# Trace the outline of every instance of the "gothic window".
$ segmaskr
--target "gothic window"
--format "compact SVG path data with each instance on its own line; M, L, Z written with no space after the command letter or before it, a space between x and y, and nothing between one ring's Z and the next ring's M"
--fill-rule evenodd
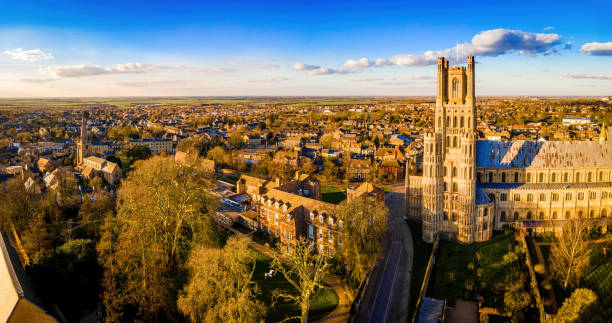
M443 186L444 184L444 190L445 192L448 191L447 182L444 182Z
M606 209L602 209L601 212L601 217L603 218L607 217L607 211Z
M507 221L506 220L506 215L505 211L501 211L500 217L500 221L503 222Z
M572 198L572 193L566 193L565 198L566 201L570 201Z
M501 181L503 183L507 182L506 181L506 173L504 172L502 172Z
M558 216L557 212L553 212L552 215L552 219L556 220Z
M531 182L531 173L527 173L527 178L526 182Z
M463 128L464 126L464 118L465 117L461 116L460 121L460 127Z
M544 173L540 173L539 176L539 181L540 183L544 182Z
M488 180L489 183L493 182L493 173L491 172L489 172L488 177L489 177Z
M456 177L457 175L457 169L458 168L454 167L452 169L452 177Z
M506 193L502 193L500 196L500 200L504 202L507 201L507 195Z
M486 222L484 223L483 224L483 231L486 231L488 228L488 223Z
M579 192L578 195L578 200L584 200L584 194L583 192Z
M455 135L453 138L453 147L458 147L457 141L457 137Z
M456 115L453 119L453 127L457 127L457 118Z
M559 200L559 194L557 193L553 193L552 196L552 201L556 201L555 202Z
M578 218L583 218L583 211L578 211Z
M555 183L556 181L556 173L552 173L551 176L551 183Z
M443 171L443 175L446 176L447 176L447 168L448 167L444 166Z
M519 176L518 172L515 172L514 175L514 181L516 184L519 180Z
M452 98L459 98L460 96L460 83L458 79L456 77L452 82Z
M520 200L520 194L514 194L514 201L519 202Z
M568 173L564 173L563 182L568 182L569 180L569 175Z
M532 218L532 214L529 210L529 212L527 212L527 220L531 220Z
M587 176L587 181L590 182L592 181L592 172L589 172Z
M608 192L602 192L601 194L601 198L603 199L607 199L608 197Z
M472 146L470 143L469 148L469 154L471 157L472 153Z
M599 172L599 180L600 182L603 181L603 176L604 178L603 173L604 172Z
M541 193L539 197L539 200L542 201L546 201L546 197L545 193Z
M527 201L529 202L533 201L533 194L529 193L528 195L527 193Z
M451 217L452 222L456 222L457 218L456 214L454 212L453 214L452 212Z
M443 219L444 221L448 221L449 220L447 212L443 212Z
M576 173L575 178L575 182L580 182L581 180L581 178L580 173Z
M592 200L596 199L596 192L590 192L590 199Z
M539 215L539 219L542 220L544 219L544 216L543 212L540 212Z
M595 216L594 212L592 209L589 214L590 219L591 218L594 218Z
M513 217L513 221L517 221L519 217L519 213L518 212L514 212Z
M565 219L569 219L571 218L571 214L570 211L566 211L565 215Z
M458 185L457 183L453 183L452 188L453 188L453 192L457 192L458 190Z
M438 117L438 124L437 122L438 127L442 127L441 117Z
M450 123L450 116L447 116L446 118L446 122L445 127L448 127Z
M479 172L477 172L477 182L481 182L481 178L482 174Z

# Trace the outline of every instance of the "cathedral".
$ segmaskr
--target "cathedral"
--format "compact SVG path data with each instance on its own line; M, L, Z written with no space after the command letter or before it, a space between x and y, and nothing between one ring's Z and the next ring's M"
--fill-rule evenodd
M551 231L565 220L588 218L593 226L605 232L612 212L612 143L609 139L603 126L599 141L500 141L478 140L476 132L476 109L474 56L467 57L467 66L449 66L449 62L443 57L438 58L437 94L433 129L424 135L422 171L415 168L408 172L406 178L406 217L422 220L423 241L432 242L438 237L465 243L480 242L490 239L494 230L500 230L507 226L538 232Z

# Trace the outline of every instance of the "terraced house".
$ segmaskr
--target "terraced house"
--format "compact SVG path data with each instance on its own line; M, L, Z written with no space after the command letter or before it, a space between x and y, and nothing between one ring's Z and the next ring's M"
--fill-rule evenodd
M339 244L338 231L343 223L336 217L337 206L332 204L321 201L321 190L319 180L310 176L297 174L294 180L284 183L279 179L272 181L244 175L237 181L237 194L248 194L252 201L251 207L255 209L256 221L256 229L278 238L286 252L292 252L287 242L300 238L311 240L319 252L332 256Z

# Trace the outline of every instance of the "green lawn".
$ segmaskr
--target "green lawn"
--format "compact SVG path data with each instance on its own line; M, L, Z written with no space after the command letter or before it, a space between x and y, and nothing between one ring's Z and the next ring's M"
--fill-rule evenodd
M487 242L464 245L451 241L440 241L436 257L436 261L430 282L427 295L434 298L447 299L452 307L457 299L465 298L466 291L470 299L473 294L466 289L466 282L472 284L474 290L487 291L491 293L487 303L491 306L497 306L503 303L503 296L497 295L504 289L504 277L512 270L519 270L518 261L507 265L502 263L503 257L508 252L510 248L514 248L514 239L511 233L496 235ZM480 259L475 255L479 251ZM471 262L473 269L468 268Z
M322 196L322 201L334 204L338 204L345 200L346 198L346 191L343 189L331 186L322 186L321 190Z
M266 255L256 250L252 249L252 253L256 260L256 267L253 275L253 279L261 290L264 302L270 307L268 314L266 318L266 322L278 322L287 318L300 315L300 310L298 305L293 303L279 300L272 308L272 294L275 289L295 290L281 273L277 273L274 277L265 279L265 273L269 271L272 259ZM338 296L331 288L327 287L319 290L311 301L311 307L309 313L309 321L320 319L330 312L338 306ZM295 322L300 320L291 320Z
M408 220L407 222L410 228L414 247L413 263L410 292L409 313L409 318L413 318L412 317L423 281L426 269L432 249L432 244L427 243L422 240L421 222L413 220Z

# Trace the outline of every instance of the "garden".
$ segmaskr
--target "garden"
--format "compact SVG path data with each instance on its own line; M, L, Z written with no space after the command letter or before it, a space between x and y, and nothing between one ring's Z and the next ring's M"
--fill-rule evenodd
M335 204L339 204L346 199L346 189L330 186L322 186L321 189L322 197L322 201L329 203Z

